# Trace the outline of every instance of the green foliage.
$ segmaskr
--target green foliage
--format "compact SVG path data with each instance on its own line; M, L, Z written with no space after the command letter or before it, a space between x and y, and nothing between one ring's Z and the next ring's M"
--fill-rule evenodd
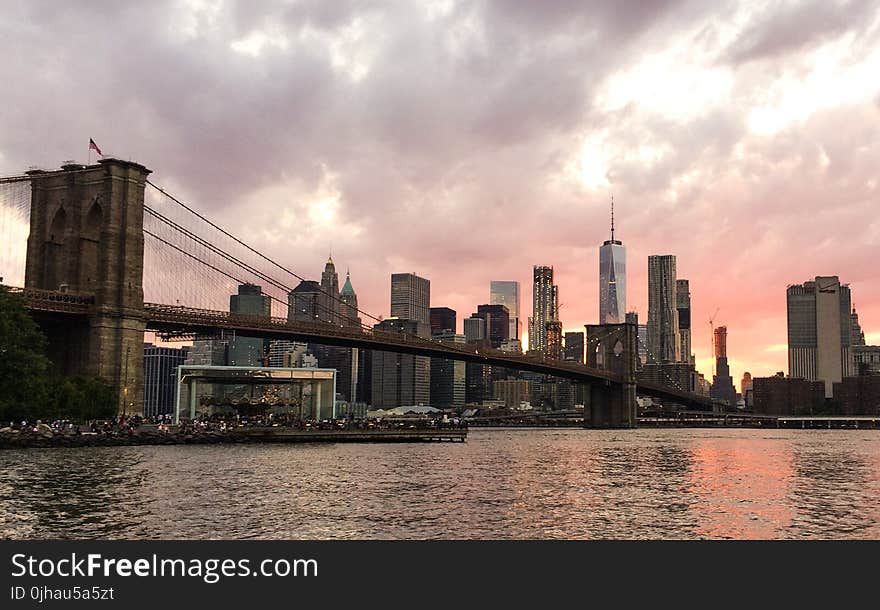
M49 395L47 384L50 364L44 353L46 341L38 326L28 314L20 295L10 292L8 288L0 286L0 422L33 418L33 414L37 413L45 409Z
M65 377L55 374L45 353L46 340L40 329L28 313L20 296L0 285L0 427L10 421L45 419L70 419L76 421L108 418L116 415L116 398L112 387L98 378L76 377Z
M82 421L108 418L116 415L116 399L112 388L100 379L81 377L58 377L53 380L52 387L53 400L51 401L52 417Z

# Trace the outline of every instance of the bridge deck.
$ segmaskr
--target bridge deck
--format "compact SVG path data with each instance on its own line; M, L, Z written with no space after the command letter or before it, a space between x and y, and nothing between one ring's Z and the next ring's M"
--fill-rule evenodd
M588 367L582 364L550 359L530 354L517 354L468 345L443 343L402 333L346 327L338 327L325 323L290 321L286 318L273 318L153 303L144 303L145 328L163 335L217 336L231 332L248 336L272 339L291 339L300 341L435 357L528 371L571 379L579 382L617 384L625 382L621 376L609 371ZM36 311L81 315L89 315L94 310L94 295L76 295L63 292L16 288L10 290L22 294L28 307ZM639 394L690 405L712 407L711 398L663 385L638 382L637 389Z
M310 342L395 352L458 360L558 376L586 383L624 383L622 376L609 371L588 367L581 364L550 359L528 354L516 354L466 345L442 343L406 334L375 330L365 331L358 328L338 327L324 323L289 321L285 318L272 318L157 304L145 303L149 329L161 332L197 331L215 335L230 330L251 336L270 338L292 338ZM691 405L711 407L711 398L666 386L639 382L636 387L639 394Z
M467 428L441 429L385 429L363 430L297 430L277 428L254 428L252 429L235 430L235 434L251 441L289 443L331 442L384 442L464 442L467 437Z
M415 354L433 357L461 360L489 365L520 368L526 365L537 372L580 378L586 375L593 381L600 380L618 383L623 381L619 375L608 371L531 355L513 354L497 350L467 345L443 343L407 334L375 330L365 331L359 328L339 327L327 323L290 321L286 318L273 318L149 303L145 303L147 327L159 333L172 333L184 331L214 335L227 331L234 331L249 336L269 338L291 338L318 343Z
M55 313L66 313L82 315L87 315L92 311L95 301L94 295L88 295L74 294L62 291L52 291L28 288L8 287L11 293L21 295L24 299L27 306L33 310Z

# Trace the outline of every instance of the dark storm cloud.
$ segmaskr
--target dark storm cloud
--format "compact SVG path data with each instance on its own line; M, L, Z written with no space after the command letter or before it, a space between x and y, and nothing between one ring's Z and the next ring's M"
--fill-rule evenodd
M807 2L784 2L770 3L756 13L744 29L744 35L737 39L725 53L726 59L737 64L757 60L777 58L827 41L848 32L861 33L870 25L880 6L877 0L815 0Z
M449 13L430 21L413 3L300 2L283 4L262 2L204 3L189 11L182 2L61 4L24 2L4 26L20 60L5 68L5 82L29 82L9 100L23 112L38 103L37 127L55 141L53 146L35 145L33 114L3 137L4 149L23 149L26 159L51 166L59 161L50 151L68 149L64 156L74 156L86 130L116 154L142 158L165 178L221 206L242 194L291 174L313 185L321 177L321 163L358 173L363 158L391 155L418 188L432 182L465 157L577 126L587 111L592 87L619 62L629 41L674 3L595 5L580 3L494 3L457 6ZM362 46L370 52L368 77L355 83L333 68L327 48L302 34L310 27L334 37L361 18L373 20ZM286 48L266 47L257 59L231 51L229 43L270 27L286 40ZM469 25L480 33L472 38L450 34ZM593 32L586 42L578 38L581 31Z

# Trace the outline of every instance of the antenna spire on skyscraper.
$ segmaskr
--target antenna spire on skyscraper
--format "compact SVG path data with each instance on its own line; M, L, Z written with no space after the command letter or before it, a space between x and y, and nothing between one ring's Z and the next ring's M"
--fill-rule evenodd
M611 240L613 243L614 239L614 206L613 193L611 196Z

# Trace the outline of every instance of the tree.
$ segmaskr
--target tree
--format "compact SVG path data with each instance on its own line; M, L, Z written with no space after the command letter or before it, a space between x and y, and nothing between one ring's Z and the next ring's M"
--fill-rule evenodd
M52 381L54 398L52 402L52 417L67 419L77 421L86 421L96 419L105 419L116 415L116 397L111 387L100 379L76 376L77 377L58 377Z
M47 341L39 327L30 316L20 295L12 292L6 287L0 285L0 426L11 421L59 418L80 421L109 418L116 414L116 398L112 387L99 378L78 376L66 377L56 373L45 353Z
M0 422L23 419L34 419L47 407L48 392L47 379L50 368L49 360L45 355L46 340L40 329L28 313L20 295L12 292L6 287L0 285Z

